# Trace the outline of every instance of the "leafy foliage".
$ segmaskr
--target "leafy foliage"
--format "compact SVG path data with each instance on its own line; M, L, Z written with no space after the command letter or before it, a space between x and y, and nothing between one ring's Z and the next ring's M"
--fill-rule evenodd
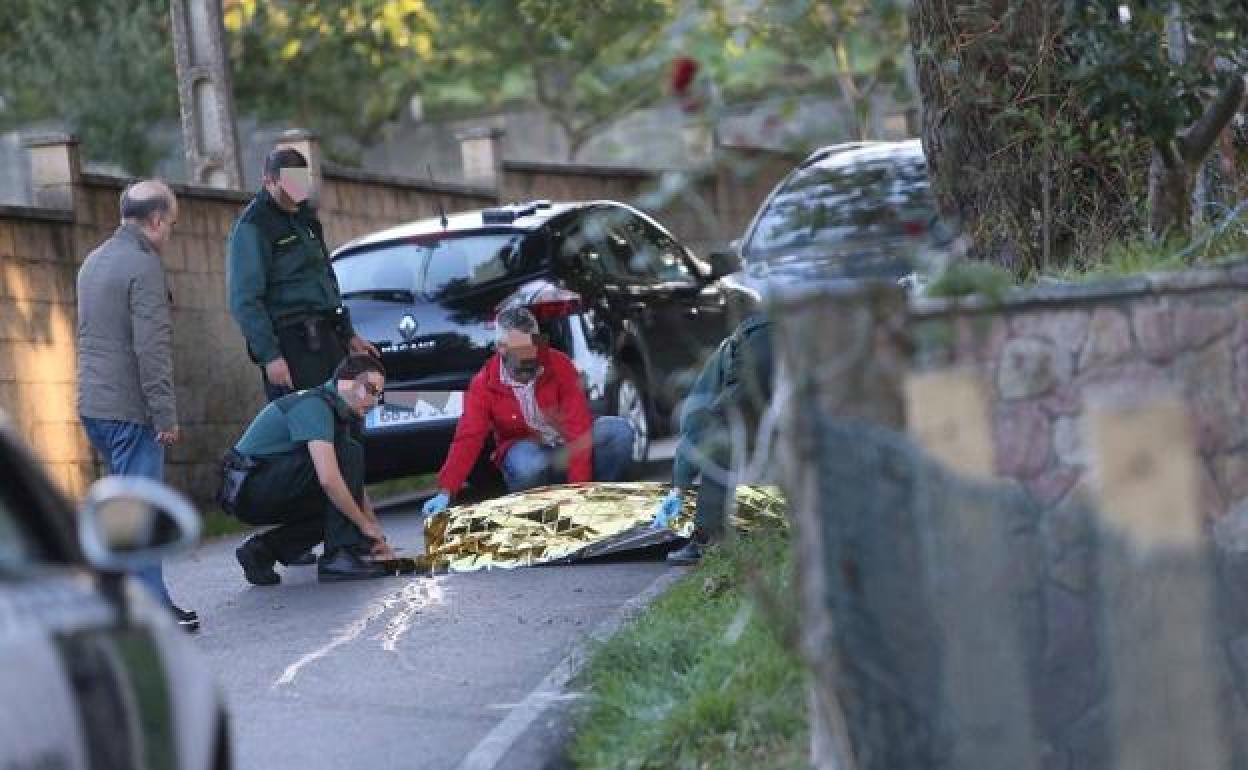
M0 114L0 128L13 128L34 121L63 120L82 140L87 159L115 162L134 173L145 173L170 149L156 140L150 129L160 121L177 119L177 96L172 49L169 43L167 4L164 0L6 0L4 13L0 15L0 96L5 102Z

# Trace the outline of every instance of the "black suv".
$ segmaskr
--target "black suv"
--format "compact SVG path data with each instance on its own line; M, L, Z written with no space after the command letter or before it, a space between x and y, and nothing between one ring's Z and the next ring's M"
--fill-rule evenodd
M702 361L752 306L751 296L719 280L740 267L730 256L718 257L713 265L699 259L649 216L629 206L609 201L557 203L537 201L410 223L352 241L333 253L333 264L356 331L379 347L388 373L385 403L368 415L365 426L369 479L436 470L442 463L462 407L464 390L492 352L495 336L494 319L500 310L518 304L532 309L552 347L567 353L576 364L594 413L625 416L636 430L635 460L646 459L651 438L664 429Z

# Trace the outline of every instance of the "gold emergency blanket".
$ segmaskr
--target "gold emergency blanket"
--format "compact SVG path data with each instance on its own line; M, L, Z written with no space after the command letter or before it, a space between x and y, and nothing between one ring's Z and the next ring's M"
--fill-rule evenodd
M462 572L486 569L567 563L629 551L655 547L687 537L692 533L695 492L686 495L682 512L665 528L651 528L652 517L670 487L657 482L591 483L543 487L471 505L453 508L425 520L425 556L431 568ZM740 486L737 490L733 525L743 533L760 528L785 525L785 502L776 488Z

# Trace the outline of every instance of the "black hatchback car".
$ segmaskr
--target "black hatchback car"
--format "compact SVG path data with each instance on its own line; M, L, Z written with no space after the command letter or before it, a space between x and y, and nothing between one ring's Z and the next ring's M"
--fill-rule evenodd
M494 319L500 310L519 303L536 315L551 345L574 359L594 413L626 416L636 429L635 461L646 459L651 438L664 430L702 361L752 306L751 295L719 280L740 267L730 256L719 257L714 265L699 259L649 216L627 205L606 201L559 203L536 201L412 223L357 239L334 252L333 264L356 331L379 347L388 373L385 403L366 416L365 435L370 480L436 470L443 462L463 404L463 392L492 352L495 336Z

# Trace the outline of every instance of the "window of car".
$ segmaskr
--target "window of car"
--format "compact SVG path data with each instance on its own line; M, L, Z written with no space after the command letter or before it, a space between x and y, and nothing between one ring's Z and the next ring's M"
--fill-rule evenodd
M654 282L692 284L695 280L692 271L685 261L682 247L671 237L648 221L636 216L631 216L624 222L624 228L634 247L633 265L638 272Z
M928 223L932 209L927 173L921 161L907 158L868 161L840 167L816 164L795 172L774 195L760 216L743 250L747 259L764 259L770 256L817 249L822 245L848 240L902 235L910 223Z
M367 292L397 291L430 298L458 294L507 278L531 268L540 256L525 232L509 231L424 236L347 255L335 261L334 266L343 296Z

